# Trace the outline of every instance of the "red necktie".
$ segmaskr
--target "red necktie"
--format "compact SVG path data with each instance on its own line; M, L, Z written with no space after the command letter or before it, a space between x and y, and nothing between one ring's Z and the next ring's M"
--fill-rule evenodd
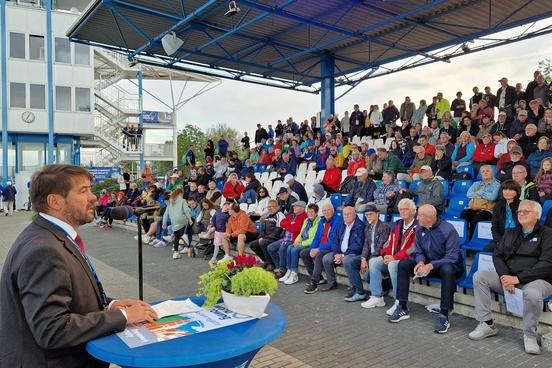
M86 249L83 241L81 237L77 233L76 239L75 237L75 242L78 246L83 255L86 255Z

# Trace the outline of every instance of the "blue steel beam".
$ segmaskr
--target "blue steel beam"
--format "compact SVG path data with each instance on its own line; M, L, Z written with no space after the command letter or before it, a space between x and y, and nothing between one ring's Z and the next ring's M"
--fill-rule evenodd
M46 40L47 62L47 73L48 95L48 149L47 164L53 164L55 160L54 153L54 99L53 95L54 91L53 80L53 56L52 52L53 46L52 23L52 0L46 0Z
M334 114L335 110L335 79L334 75L335 61L332 54L328 53L324 53L321 57L321 124L330 114Z
M8 147L8 114L7 91L7 42L6 5L6 1L0 1L0 53L1 83L2 99L1 97L2 121L2 183L5 188L9 173L8 167L9 163L8 156L9 152Z

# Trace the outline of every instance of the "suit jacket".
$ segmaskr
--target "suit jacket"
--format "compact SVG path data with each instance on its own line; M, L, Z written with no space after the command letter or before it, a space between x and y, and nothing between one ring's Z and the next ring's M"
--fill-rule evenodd
M105 311L101 302L99 289L93 275L82 256L63 231L41 216L37 216L34 220L18 237L9 251L2 272L0 284L0 368L29 368L52 367L60 368L83 367L108 367L109 364L96 360L85 351L85 345L89 340L123 330L127 321L119 310Z

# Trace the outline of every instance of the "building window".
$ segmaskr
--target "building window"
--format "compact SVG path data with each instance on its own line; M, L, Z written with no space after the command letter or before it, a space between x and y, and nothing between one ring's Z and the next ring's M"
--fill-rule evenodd
M56 36L55 41L55 60L56 62L67 63L71 63L71 58L70 43L68 39L62 38L57 38Z
M22 33L10 32L10 57L12 58L16 58L25 59L25 35Z
M45 60L45 56L44 37L42 36L33 35L29 35L29 58L32 60L40 60L44 61Z
M91 111L90 96L90 89L86 88L77 88L79 87L75 88L75 97L76 111L90 112Z
M90 46L78 43L74 44L75 50L75 64L82 65L90 65Z
M30 84L30 108L35 109L44 109L46 108L45 103L45 85L35 84Z
M63 111L71 111L72 102L71 95L71 88L69 87L56 86L56 110Z
M14 83L13 81L10 85L10 107L22 108L26 108L26 85L23 83Z
M19 143L19 160L20 170L25 171L33 171L37 170L42 167L45 163L45 143Z

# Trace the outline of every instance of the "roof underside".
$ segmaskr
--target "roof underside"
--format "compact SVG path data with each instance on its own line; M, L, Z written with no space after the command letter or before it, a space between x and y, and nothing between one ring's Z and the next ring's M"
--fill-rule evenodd
M335 61L336 85L351 84L354 73L369 72L363 78L373 75L379 66L416 57L419 65L430 62L445 61L457 55L453 51L447 56L443 50L482 38L487 35L552 17L552 4L550 0L412 0L408 1L358 0L347 1L331 0L236 0L241 11L232 17L225 16L229 1L223 0L95 0L68 32L68 36L74 41L121 51L144 62L185 70L200 71L230 78L307 91L317 91L313 84L321 82L321 58L325 54L331 54ZM170 31L174 31L185 43L173 56L167 57L159 40ZM551 27L546 27L545 32L552 32Z

